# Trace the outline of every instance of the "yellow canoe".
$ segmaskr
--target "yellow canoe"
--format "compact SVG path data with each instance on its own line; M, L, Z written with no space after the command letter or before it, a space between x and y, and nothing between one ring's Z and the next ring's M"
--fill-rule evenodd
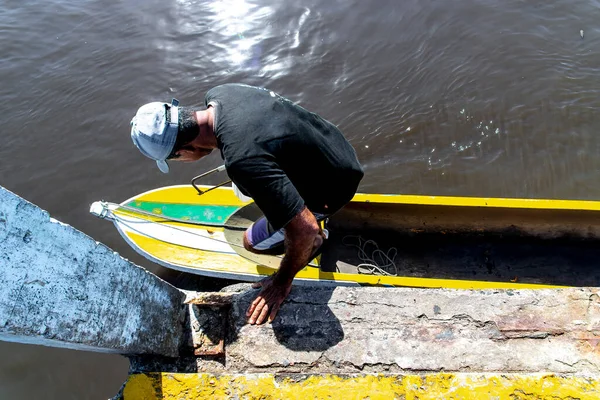
M295 284L408 286L415 287L472 289L543 288L566 286L600 286L600 268L596 268L600 254L600 202L587 201L392 195L358 193L347 206L330 218L327 225L331 237L321 256L298 273ZM280 259L272 256L253 256L241 249L240 242L232 239L239 233L228 234L228 220L253 207L237 198L230 187L220 187L200 195L190 184L165 187L143 193L119 204L97 202L92 205L91 213L112 220L123 238L140 254L165 267L201 275L245 281L258 280L275 272ZM211 187L197 186L204 190Z

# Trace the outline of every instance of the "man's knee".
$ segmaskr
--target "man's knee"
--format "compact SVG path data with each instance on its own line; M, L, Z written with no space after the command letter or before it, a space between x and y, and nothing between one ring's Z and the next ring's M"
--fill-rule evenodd
M253 253L257 253L259 251L253 248L248 237L248 231L245 231L243 237L243 243L244 249Z
M255 254L276 255L280 255L285 252L284 237L282 232L276 232L272 237L266 237L266 241L254 240L252 236L255 232L251 229L249 229L244 232L243 239L243 245L246 250Z

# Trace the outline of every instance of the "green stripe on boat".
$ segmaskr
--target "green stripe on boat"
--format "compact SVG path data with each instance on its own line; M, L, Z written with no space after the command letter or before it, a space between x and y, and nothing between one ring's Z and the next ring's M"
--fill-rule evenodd
M135 200L125 205L147 212L149 212L159 217L175 218L196 223L210 223L215 224L224 223L240 206L216 205L206 205L188 204L166 203L148 202Z

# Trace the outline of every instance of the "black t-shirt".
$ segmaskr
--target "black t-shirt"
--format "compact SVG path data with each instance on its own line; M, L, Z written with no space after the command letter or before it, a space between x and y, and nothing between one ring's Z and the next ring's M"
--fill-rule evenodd
M333 124L269 90L240 84L227 84L210 89L205 97L206 106L213 106L215 113L215 135L229 176L244 194L251 196L275 230L285 226L305 205L313 212L331 214L351 200L363 175L363 171L356 157L355 151Z

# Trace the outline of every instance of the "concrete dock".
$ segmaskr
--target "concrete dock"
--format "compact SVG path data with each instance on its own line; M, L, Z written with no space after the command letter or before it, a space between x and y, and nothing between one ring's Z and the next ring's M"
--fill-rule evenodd
M600 289L529 290L521 291L471 291L420 289L340 288L332 289L295 287L273 325L253 326L245 325L245 310L256 291L245 291L232 296L226 324L224 354L220 357L196 357L197 374L178 373L177 369L161 373L146 373L143 363L137 364L123 391L125 399L148 398L140 393L155 393L154 398L185 398L191 393L198 397L247 398L415 398L423 399L458 398L541 398L564 399L581 398L596 399L600 397L600 353L597 345L600 340Z
M0 340L86 350L126 354L157 354L177 356L183 339L182 321L186 310L181 304L185 294L143 269L129 262L110 249L71 227L51 218L45 211L0 187L0 300Z
M183 292L123 258L82 233L51 218L46 212L0 187L0 340L123 354L131 360L130 376L115 398L131 399L253 398L486 399L600 399L600 288L578 288L531 290L462 290L395 288L324 288L294 287L273 325L253 326L245 324L245 310L257 291L240 284L218 293Z

